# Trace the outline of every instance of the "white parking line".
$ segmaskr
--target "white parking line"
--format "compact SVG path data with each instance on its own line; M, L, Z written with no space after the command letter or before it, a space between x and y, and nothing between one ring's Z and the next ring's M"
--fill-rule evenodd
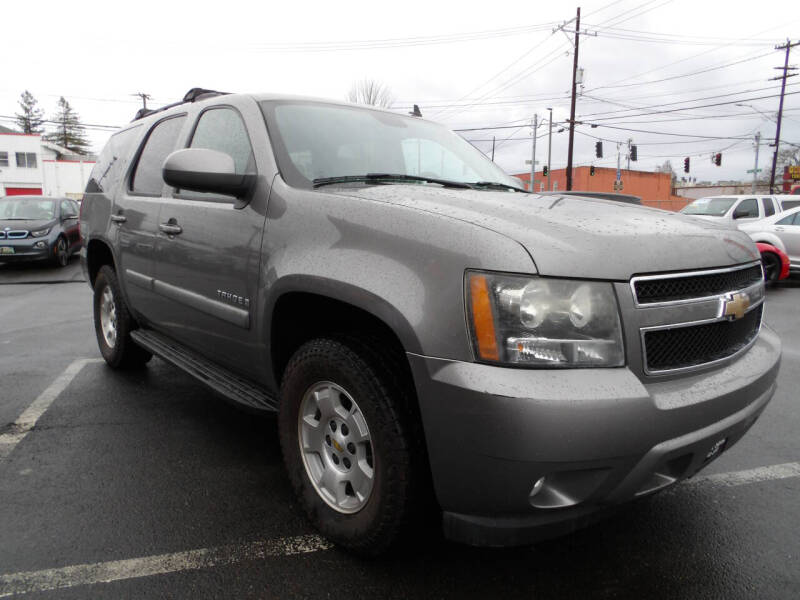
M123 560L69 566L60 568L0 575L0 598L25 593L49 591L84 585L96 584L227 565L243 561L311 553L328 549L331 545L321 537L314 535L306 535L269 541L202 549Z
M17 445L33 428L38 420L58 396L70 383L86 364L102 362L102 359L78 359L71 363L34 401L16 420L10 427L10 431L0 434L0 462L7 458Z
M203 549L114 561L76 565L51 569L0 575L0 598L17 594L48 591L101 583L105 583L171 573L203 569L270 557L308 554L329 549L332 545L318 535L307 535L296 537ZM736 486L766 481L800 477L800 463L787 463L741 471L711 475L694 479L684 484L689 486L708 485Z

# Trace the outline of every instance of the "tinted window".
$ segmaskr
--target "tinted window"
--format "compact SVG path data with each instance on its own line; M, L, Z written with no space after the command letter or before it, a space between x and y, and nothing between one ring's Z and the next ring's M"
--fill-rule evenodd
M775 213L775 209L771 198L763 198L765 216L771 216Z
M792 225L796 224L800 225L800 218L797 217L799 213L795 213L779 220L774 224L779 225Z
M77 216L77 212L75 211L74 207L70 201L64 200L60 203L61 214L61 218L65 218L69 216Z
M124 171L124 166L128 164L133 144L140 132L141 125L113 134L98 157L89 179L86 190L89 193L103 192L105 190L111 190L118 182Z
M254 172L253 152L245 126L237 112L229 108L216 108L204 112L200 117L190 145L191 148L201 148L215 150L227 154L233 158L235 165L236 173L243 173Z
M185 116L180 116L161 121L152 129L146 141L138 161L135 172L131 181L131 190L136 193L155 195L160 195L164 183L162 173L163 162L170 153L175 149L177 138L185 120Z
M733 215L733 219L748 218L757 218L759 215L757 202L755 198L751 198L742 201L736 208Z

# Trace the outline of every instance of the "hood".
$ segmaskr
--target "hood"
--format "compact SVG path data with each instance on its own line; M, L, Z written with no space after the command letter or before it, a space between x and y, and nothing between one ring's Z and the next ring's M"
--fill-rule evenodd
M52 226L56 223L57 219L48 219L44 220L40 219L19 220L13 219L15 220L0 219L0 231L4 231L7 228L11 230L37 230Z
M676 213L604 200L566 196L542 196L508 192L453 189L419 185L380 185L327 188L326 192L399 205L469 222L500 233L521 243L532 256L538 271L542 275L615 280L626 280L636 274L718 267L757 260L760 253L747 235L734 229Z

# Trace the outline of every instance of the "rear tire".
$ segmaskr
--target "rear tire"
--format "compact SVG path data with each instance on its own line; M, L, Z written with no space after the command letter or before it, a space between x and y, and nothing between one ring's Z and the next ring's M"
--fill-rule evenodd
M382 553L395 543L419 505L418 480L420 475L410 434L413 429L408 412L405 388L394 381L389 363L357 341L320 338L307 342L294 354L286 368L281 387L281 401L278 421L282 451L290 480L309 519L322 534L338 545L360 554L373 556Z
M771 252L765 252L761 254L761 258L764 271L765 284L773 284L779 280L782 265L779 257L775 254Z
M130 332L136 328L136 324L127 307L121 293L118 280L114 269L108 265L104 265L100 269L96 278L94 288L94 323L99 349L106 362L113 368L137 368L143 366L152 358L152 354L139 346L131 339Z

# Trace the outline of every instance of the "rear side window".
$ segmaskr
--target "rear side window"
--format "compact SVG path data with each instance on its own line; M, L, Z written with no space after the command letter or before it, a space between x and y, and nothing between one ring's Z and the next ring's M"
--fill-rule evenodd
M782 202L783 210L788 210L800 206L800 200L786 200Z
M771 216L775 214L775 210L772 198L767 198L763 198L765 216Z
M91 173L86 189L87 193L101 193L107 190L111 190L116 186L123 174L125 166L129 163L129 158L133 150L133 145L142 130L140 125L119 132L112 135L100 154Z
M224 107L207 110L200 116L189 147L209 149L225 153L233 158L237 174L254 172L254 162L252 149L246 128L239 115L235 110Z
M164 184L162 173L163 162L170 153L175 150L177 139L186 117L182 115L177 117L170 118L160 122L150 131L138 160L135 171L132 177L130 187L131 191L137 194L154 195L160 195Z

